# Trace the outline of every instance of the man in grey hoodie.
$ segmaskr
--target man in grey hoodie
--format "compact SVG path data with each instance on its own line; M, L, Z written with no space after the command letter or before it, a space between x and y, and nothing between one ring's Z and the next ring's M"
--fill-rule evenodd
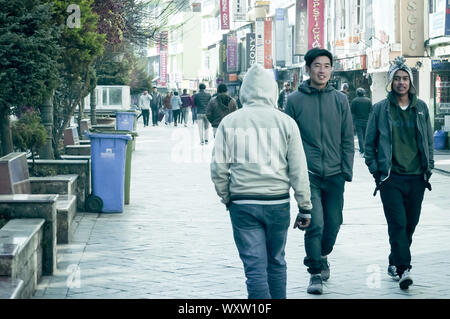
M217 193L229 211L236 245L244 266L248 295L249 299L281 299L286 298L286 262L284 258L287 233L290 222L290 203L289 192L291 186L294 190L294 198L303 213L299 213L293 227L303 229L308 227L311 217L309 213L311 207L309 182L305 156L299 130L293 119L277 109L277 86L272 74L256 63L246 74L240 92L240 98L243 104L243 108L226 115L218 125L211 164L211 177Z
M322 294L323 282L329 279L330 271L327 256L332 250L342 223L343 197L345 181L351 182L352 178L354 151L354 143L352 118L347 98L344 93L338 91L328 83L331 76L333 59L332 54L327 50L315 48L308 51L305 56L306 70L310 74L310 79L299 86L298 91L290 94L287 102L286 113L295 120L300 130L308 165L311 193L311 199L313 207L311 225L305 232L305 244L306 256L303 262L308 268L311 277L307 292L314 294Z

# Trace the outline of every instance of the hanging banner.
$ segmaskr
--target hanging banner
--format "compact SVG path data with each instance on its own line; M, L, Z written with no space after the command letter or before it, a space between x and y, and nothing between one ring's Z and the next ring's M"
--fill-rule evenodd
M287 39L286 59L285 66L288 67L292 65L293 57L292 58L293 48L293 40L294 26L288 26Z
M238 52L237 41L237 37L233 35L228 35L227 38L227 73L233 73L238 71Z
M272 69L273 67L272 45L272 18L268 17L270 18L265 18L264 23L264 68L268 69Z
M230 15L229 0L220 0L220 10L221 16L220 14L221 22L221 29L224 30L229 30L230 28Z
M275 15L275 42L276 66L284 67L286 63L286 53L287 45L286 40L287 36L286 9L282 8L277 8Z
M246 58L247 64L247 70L251 67L252 67L255 62L256 64L256 40L255 33L247 33L246 36L246 50L247 60Z
M167 84L167 53L168 49L167 46L168 36L168 32L166 31L161 33L159 41L160 67L160 78L158 82L160 86L166 86Z
M256 44L256 63L263 65L264 63L264 19L262 18L257 18L255 24Z
M308 40L307 7L307 0L296 0L296 16L294 40L295 44L294 53L296 55L305 55L308 49Z
M234 21L247 21L247 0L233 0L233 15Z
M424 56L425 47L424 46L424 31L424 1L401 0L400 20L401 22L401 33L402 55L406 57L420 57Z
M324 0L308 0L308 49L317 48L324 48L324 11L325 5Z

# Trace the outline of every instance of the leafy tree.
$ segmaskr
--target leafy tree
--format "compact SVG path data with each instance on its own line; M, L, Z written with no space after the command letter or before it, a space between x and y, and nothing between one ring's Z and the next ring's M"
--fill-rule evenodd
M44 146L46 142L47 138L47 131L41 123L41 119L37 112L31 111L23 114L19 120L13 123L12 128L12 134L13 142L15 147L22 151L30 151L32 156L33 162L32 170L34 170L35 164L35 155L39 152L40 148Z
M13 147L11 135L11 125L9 119L10 114L18 113L18 109L24 105L39 107L50 96L58 80L57 60L60 50L57 42L60 35L60 29L54 23L52 19L52 5L41 0L0 0L0 100L0 134L1 144L0 154L4 155L13 151Z
M51 0L55 5L57 9L54 18L58 25L64 25L60 43L64 51L59 61L61 66L59 75L60 77L60 84L57 88L54 95L54 120L53 137L55 158L59 156L59 142L63 135L64 130L68 126L76 108L96 85L96 76L94 68L94 62L97 57L102 55L105 36L97 33L97 25L98 17L92 10L93 0ZM68 17L67 9L71 5L76 5L79 9L79 27L67 23Z

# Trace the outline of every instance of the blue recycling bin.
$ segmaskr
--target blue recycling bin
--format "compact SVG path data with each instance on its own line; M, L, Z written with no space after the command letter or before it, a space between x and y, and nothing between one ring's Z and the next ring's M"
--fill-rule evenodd
M442 130L436 130L434 134L434 148L437 150L441 150L445 148L446 136L446 132Z
M116 130L120 130L133 131L135 130L135 123L136 113L134 112L116 112Z
M127 141L131 140L131 135L125 135L101 133L88 134L91 141L91 157L92 185L93 195L101 199L103 203L101 210L104 213L120 213L123 211L124 203L125 166L126 160Z

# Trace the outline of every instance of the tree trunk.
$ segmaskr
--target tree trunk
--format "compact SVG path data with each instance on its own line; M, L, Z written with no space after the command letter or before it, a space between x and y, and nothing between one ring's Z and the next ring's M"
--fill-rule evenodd
M11 131L9 116L8 112L7 112L5 107L0 107L0 147L0 155L3 156L13 152L13 147Z
M90 114L91 126L97 124L96 119L96 90L95 88L91 91L90 96Z
M45 126L47 133L47 139L46 143L40 150L39 154L40 158L45 159L54 159L53 144L53 133L52 135L53 129L53 93L40 108L41 112L41 123Z

